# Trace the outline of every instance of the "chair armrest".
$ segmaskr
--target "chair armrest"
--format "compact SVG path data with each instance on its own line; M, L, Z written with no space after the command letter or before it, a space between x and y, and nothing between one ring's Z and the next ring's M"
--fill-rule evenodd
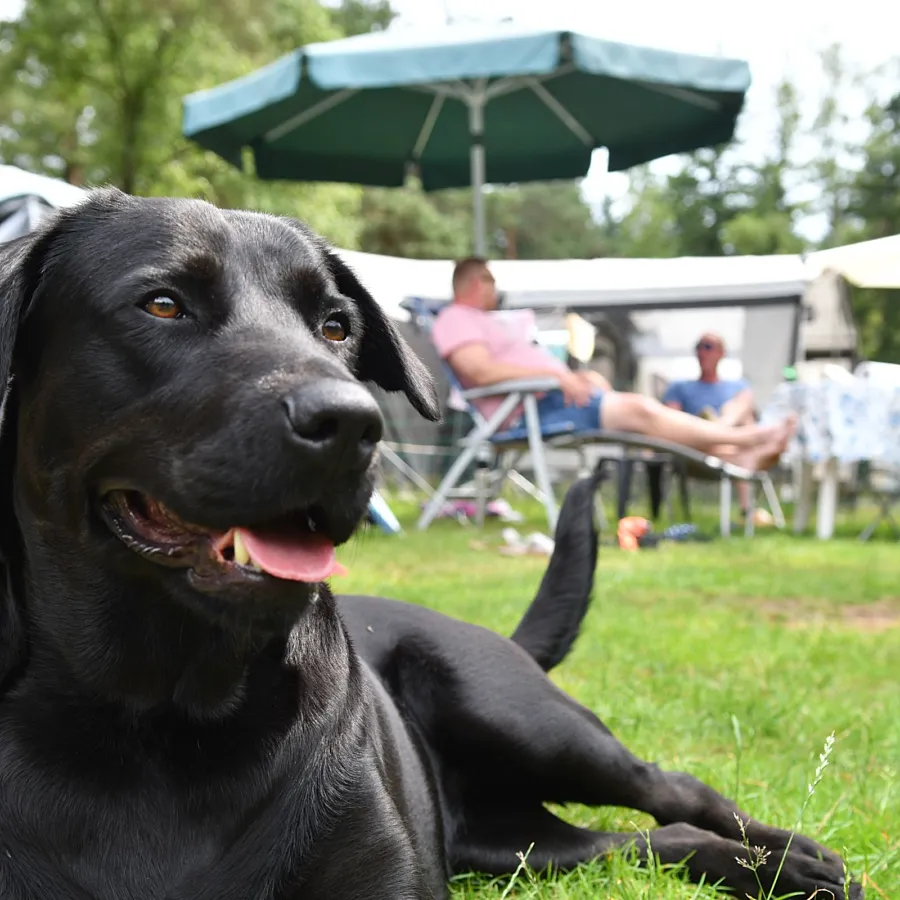
M539 393L559 389L560 385L558 378L546 377L528 378L507 380L490 385L468 389L461 392L461 396L466 400L502 395L506 395L516 392L524 394Z

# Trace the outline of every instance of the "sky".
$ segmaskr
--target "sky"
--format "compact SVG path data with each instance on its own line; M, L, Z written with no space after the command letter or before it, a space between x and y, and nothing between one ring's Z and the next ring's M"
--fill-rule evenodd
M807 118L815 116L825 86L819 51L834 41L841 42L848 64L868 71L900 56L900 47L888 0L818 0L752 0L742 4L727 0L640 0L612 3L601 0L390 0L405 26L441 27L450 15L457 20L489 22L509 17L520 23L577 29L598 37L686 52L735 57L748 61L753 80L739 125L739 136L746 140L748 157L760 159L770 150L776 120L773 99L775 86L787 74L799 89ZM627 186L627 174L606 174L604 153L599 152L582 186L586 199L595 206L606 196L621 199ZM842 105L853 118L859 119L865 107L880 91L871 81L841 98ZM0 0L0 18L13 18L22 7L22 0ZM655 162L657 171L672 170L672 159ZM865 132L851 127L847 135L861 143ZM814 239L818 224L810 220L803 229Z

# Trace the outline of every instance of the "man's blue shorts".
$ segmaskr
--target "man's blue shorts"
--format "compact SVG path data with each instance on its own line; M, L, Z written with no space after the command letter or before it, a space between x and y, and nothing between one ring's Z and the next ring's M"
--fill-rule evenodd
M554 390L547 393L539 400L537 405L542 431L558 431L564 428L577 432L595 430L603 426L601 416L603 392L598 389L593 392L587 406L566 405L564 396L561 390ZM508 429L512 431L526 428L523 415Z

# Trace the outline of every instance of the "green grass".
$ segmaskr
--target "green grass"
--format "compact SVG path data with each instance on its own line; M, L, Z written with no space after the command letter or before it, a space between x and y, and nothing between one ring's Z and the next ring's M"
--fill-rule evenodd
M829 542L766 532L749 541L741 537L704 544L672 544L631 554L603 546L595 579L595 598L574 651L552 675L555 682L600 716L634 752L663 766L689 771L733 798L762 821L789 828L796 824L828 734L836 735L830 763L803 813L801 831L843 854L856 878L864 877L868 897L900 898L900 545L884 538L865 544L841 536ZM439 520L425 535L416 532L401 505L407 535L392 538L370 529L339 554L351 573L334 585L342 591L376 593L428 606L508 635L526 608L543 573L544 559L500 556L499 525L490 522L484 532ZM664 871L641 871L621 856L554 878L539 877L526 868L514 879L458 878L454 890L454 900L641 898L667 900L721 896ZM569 820L603 829L649 828L651 818L628 810L578 808L565 811ZM539 509L529 509L530 521L518 529L541 528ZM840 534L858 534L858 526L844 524Z

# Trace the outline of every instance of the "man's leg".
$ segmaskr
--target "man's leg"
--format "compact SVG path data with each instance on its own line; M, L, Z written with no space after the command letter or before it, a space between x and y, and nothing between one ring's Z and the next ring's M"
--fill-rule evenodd
M707 421L667 407L655 400L637 394L610 392L604 394L601 409L602 427L613 430L630 431L664 439L727 459L747 468L758 469L772 466L785 448L793 426L792 420L773 426L748 425L736 426Z
M752 391L745 389L723 405L719 413L718 419L719 423L737 426L751 425L756 423L756 418ZM737 486L741 510L746 514L750 505L750 485L742 480Z
M756 420L753 393L749 390L743 390L721 406L717 420L723 424L737 426L754 424Z

